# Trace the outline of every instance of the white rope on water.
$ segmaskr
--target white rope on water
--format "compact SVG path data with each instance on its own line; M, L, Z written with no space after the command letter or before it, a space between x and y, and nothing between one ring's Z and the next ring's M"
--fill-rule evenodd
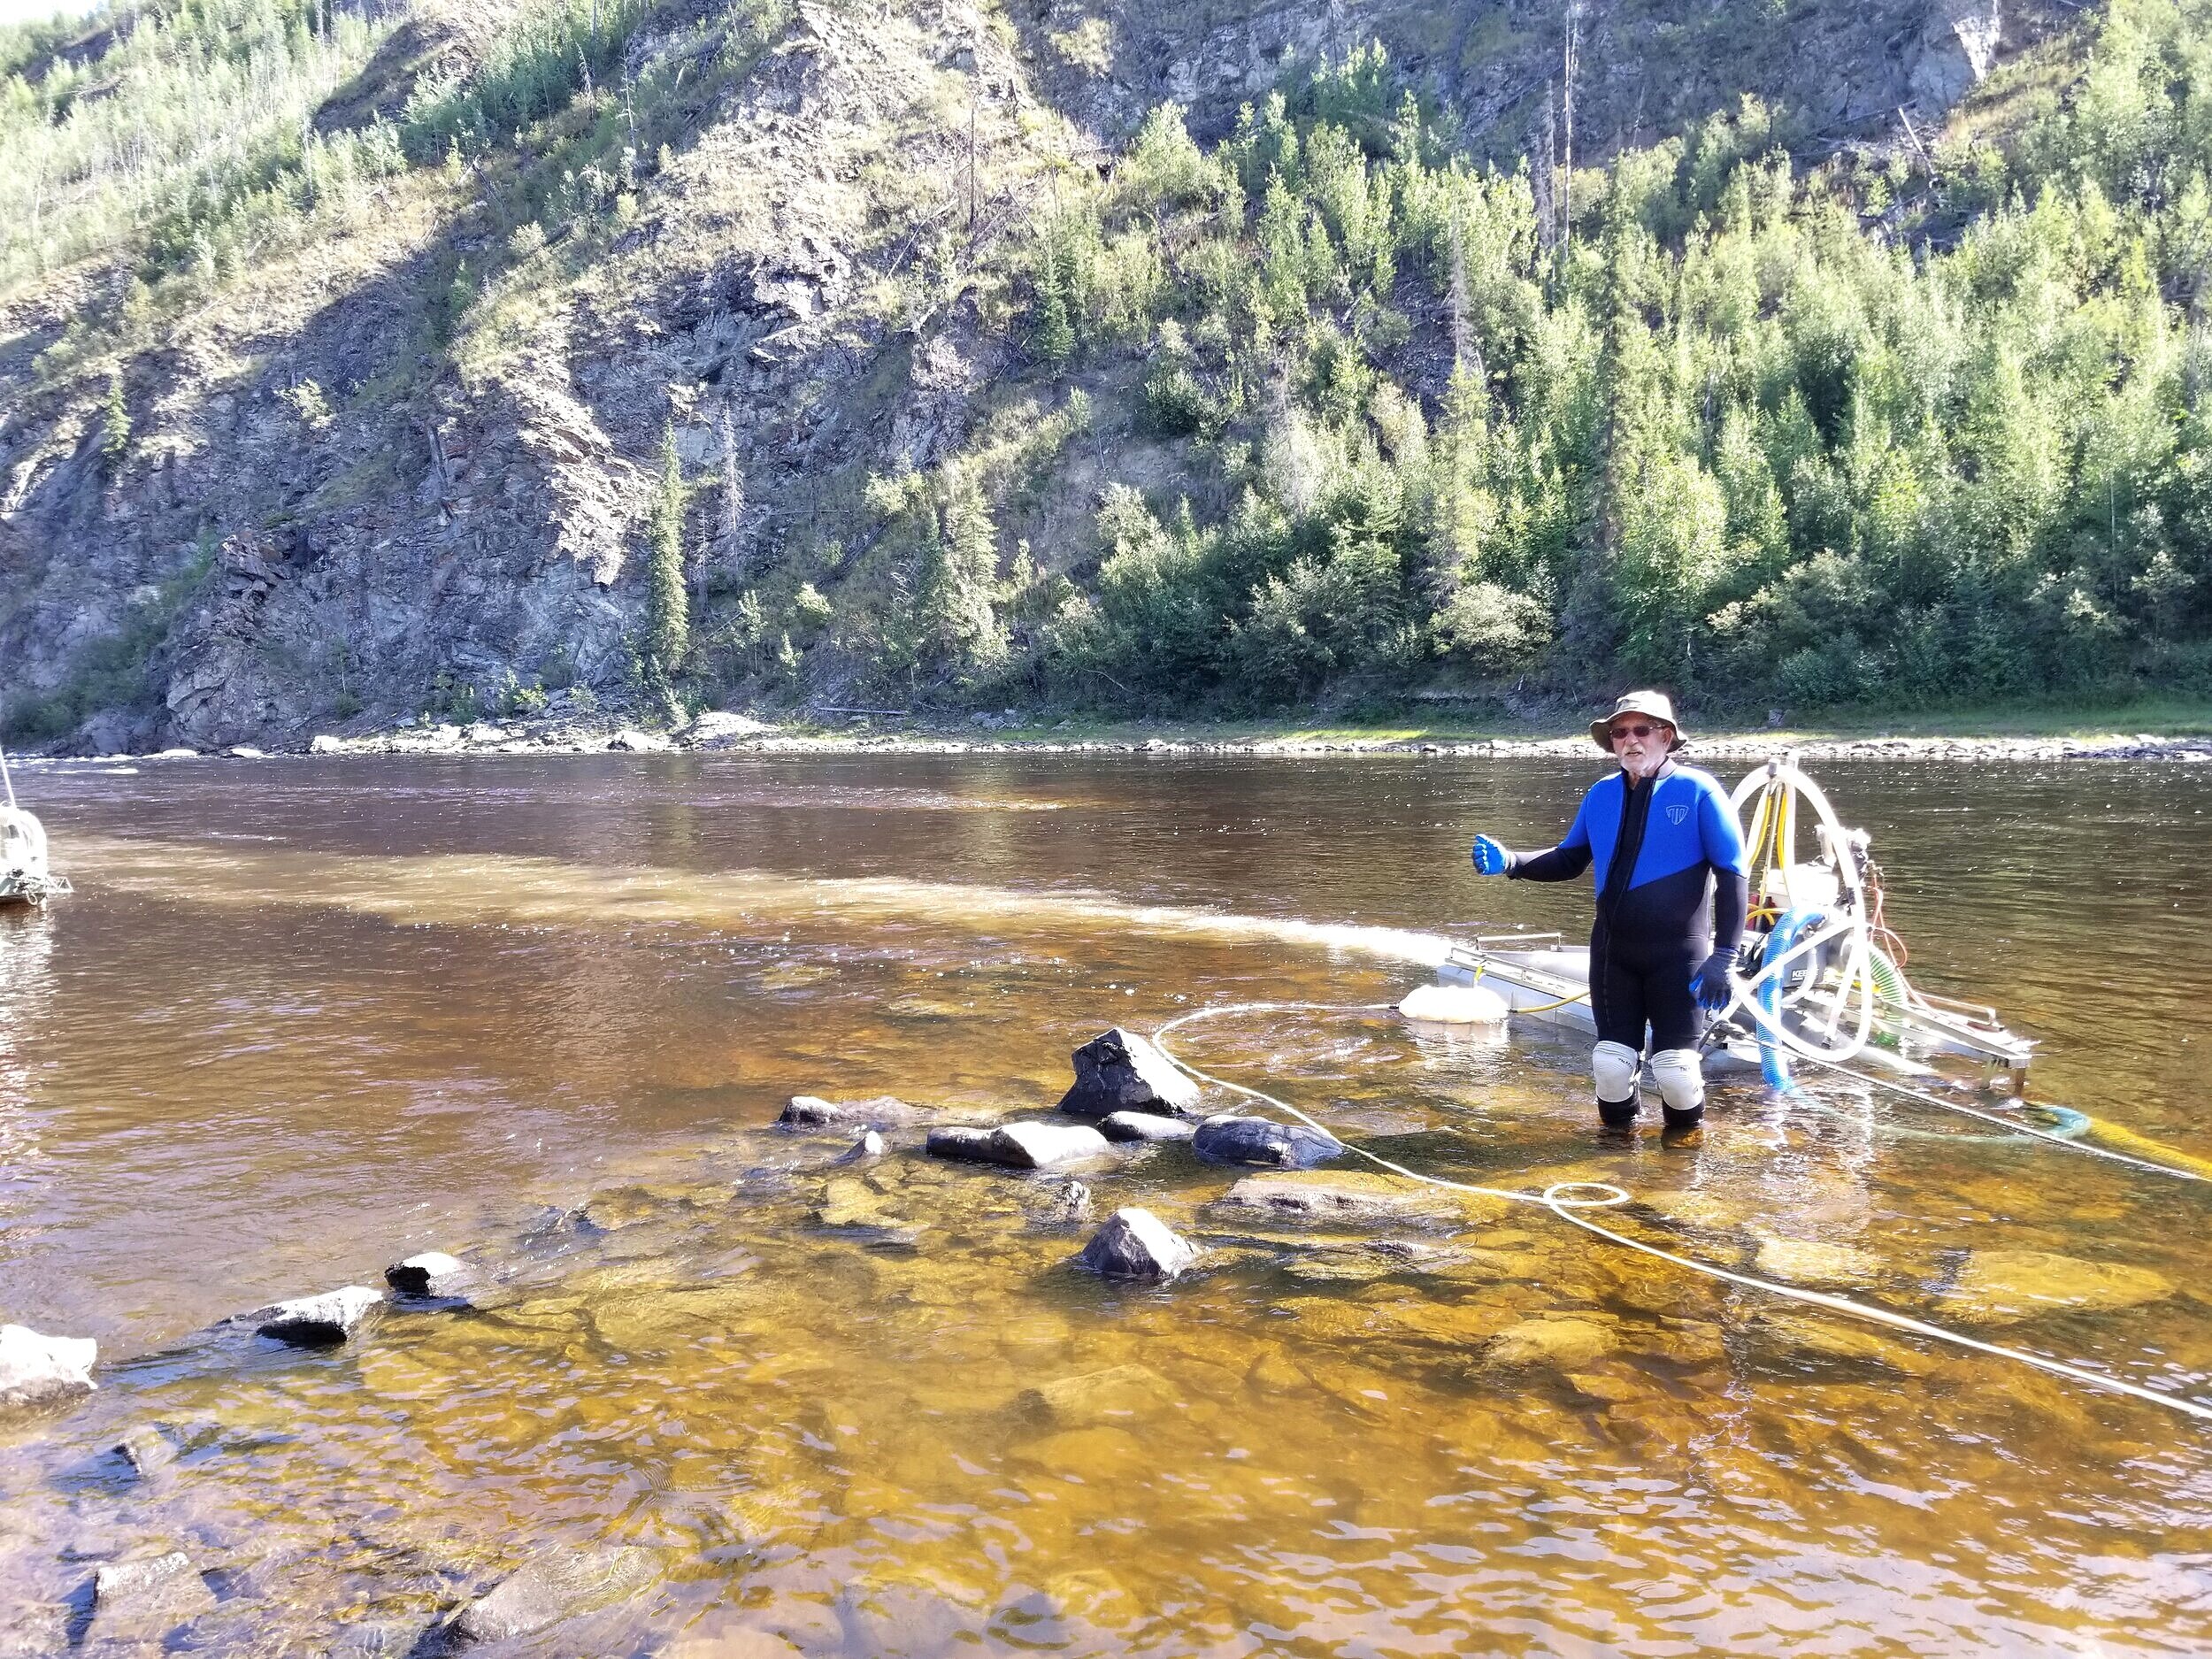
M1355 1155L1384 1170L1424 1185L1544 1208L1566 1223L1617 1245L1703 1276L1989 1356L2007 1359L2086 1386L2119 1394L2212 1424L2212 1407L2034 1353L1990 1342L1872 1304L1743 1273L1660 1248L1585 1218L1578 1211L1617 1207L1632 1201L1632 1194L1607 1182L1558 1182L1539 1193L1460 1182L1417 1171L1353 1144L1343 1143ZM1170 1032L1200 1020L1249 1012L1318 1012L1342 1014L1394 1011L1394 1005L1248 1002L1195 1010L1163 1024L1152 1036L1153 1044L1171 1064L1193 1078L1276 1108L1334 1140L1333 1133L1306 1112L1271 1094L1201 1071L1177 1057L1162 1041Z

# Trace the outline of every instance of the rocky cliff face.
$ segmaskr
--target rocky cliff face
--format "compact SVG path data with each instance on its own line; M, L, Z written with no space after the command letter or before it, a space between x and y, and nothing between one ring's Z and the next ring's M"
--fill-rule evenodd
M645 601L639 557L664 434L705 489L693 509L695 599L702 605L778 568L833 588L864 526L852 506L867 475L933 464L973 440L988 388L1018 367L1022 347L991 252L1052 201L1056 175L1110 164L1149 106L1172 97L1215 132L1294 66L1379 39L1477 155L1509 164L1540 143L1559 89L1567 7L1524 0L1181 5L1019 0L1005 12L937 0L871 11L803 1L787 10L674 4L646 8L614 74L522 134L512 156L388 163L311 198L303 219L190 288L134 286L137 239L19 283L0 301L0 687L21 738L90 751L291 741L536 683L621 693ZM1676 130L1751 93L1793 110L1810 145L1886 130L1901 104L1930 121L2048 19L1988 0L1589 0L1576 14L1578 161ZM363 12L365 58L312 113L323 138L362 134L484 71L521 7L418 0ZM1108 414L1040 499L1013 510L1048 565L1110 478L1148 481L1145 444ZM847 666L825 646L801 679L833 691ZM569 204L518 223L515 199ZM1092 388L1108 404L1130 386L1104 373Z

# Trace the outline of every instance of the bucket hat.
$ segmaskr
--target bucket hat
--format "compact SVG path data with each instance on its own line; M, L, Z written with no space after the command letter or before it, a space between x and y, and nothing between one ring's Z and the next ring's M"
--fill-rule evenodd
M1664 694L1651 690L1637 690L1630 692L1619 698L1609 714L1592 722L1589 728L1591 737L1597 746L1609 754L1612 748L1609 737L1609 728L1614 720L1626 713L1640 713L1668 725L1674 732L1671 750L1682 748L1686 740L1674 713L1671 701Z

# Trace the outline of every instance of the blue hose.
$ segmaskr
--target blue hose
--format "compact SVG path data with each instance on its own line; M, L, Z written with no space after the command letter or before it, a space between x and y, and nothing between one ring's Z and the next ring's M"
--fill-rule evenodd
M1777 972L1763 979L1755 994L1767 1020L1755 1022L1763 1079L1770 1087L1786 1094L1798 1092L1786 1050L1775 1038L1771 1027L1780 1025L1785 974ZM1760 972L1770 962L1778 962L1796 945L1804 931L1825 919L1825 911L1814 907L1801 907L1785 913L1770 933L1761 958Z

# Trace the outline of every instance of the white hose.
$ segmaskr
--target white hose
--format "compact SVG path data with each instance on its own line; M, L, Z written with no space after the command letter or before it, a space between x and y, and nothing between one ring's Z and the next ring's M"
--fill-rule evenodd
M1740 1007L1781 1046L1803 1057L1832 1064L1851 1059L1863 1048L1872 1032L1876 1002L1871 961L1872 945L1863 875L1846 830L1822 789L1786 756L1770 760L1764 772L1749 773L1737 787L1731 802L1739 815L1755 792L1764 792L1763 810L1754 821L1754 829L1767 828L1767 812L1783 813L1792 795L1809 802L1825 836L1847 902L1783 956L1765 963L1747 980L1731 976L1732 999L1717 1018L1726 1019ZM1858 1018L1852 1036L1840 1046L1815 1044L1768 1016L1757 1001L1757 987L1783 972L1798 957L1821 948L1840 933L1849 940L1848 950L1825 1026L1832 1037L1854 992L1857 993ZM1794 854L1794 824L1790 824L1789 845L1777 841L1778 862L1786 885ZM1811 994L1811 978L1794 1000L1800 1002Z
M1463 1183L1419 1172L1352 1144L1344 1143L1355 1155L1387 1171L1426 1186L1542 1207L1562 1220L1609 1241L1701 1275L1986 1355L2008 1359L2084 1385L2118 1393L2212 1424L2212 1408L2082 1367L1976 1338L1877 1306L1742 1273L1661 1249L1582 1217L1578 1211L1617 1207L1632 1200L1628 1191L1606 1182L1558 1182L1539 1193ZM1200 1020L1247 1012L1316 1011L1338 1014L1391 1011L1393 1004L1349 1005L1250 1002L1200 1010L1169 1021L1154 1033L1151 1042L1171 1064L1193 1078L1273 1107L1326 1135L1332 1132L1305 1112L1272 1094L1202 1071L1173 1056L1163 1041L1169 1032ZM1587 1197L1570 1196L1578 1190L1597 1194Z

